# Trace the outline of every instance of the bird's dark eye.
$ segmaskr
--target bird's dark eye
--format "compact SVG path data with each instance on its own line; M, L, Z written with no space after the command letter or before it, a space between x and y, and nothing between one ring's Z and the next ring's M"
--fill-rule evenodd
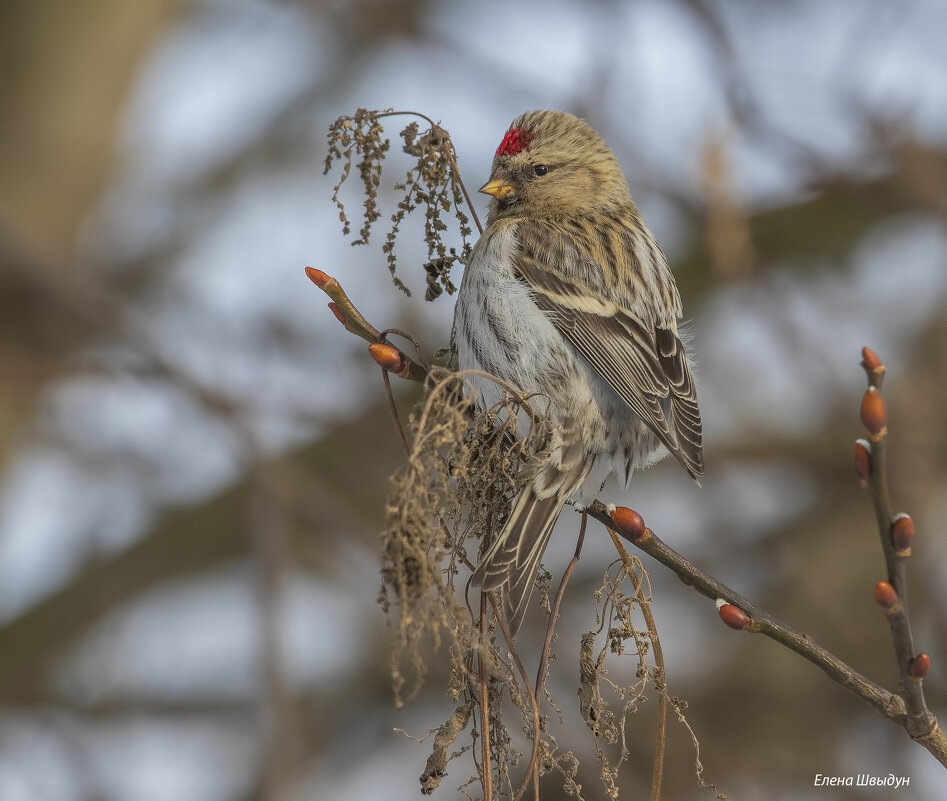
M536 176L542 176L548 173L549 169L547 165L542 164L538 164L534 166L534 172Z

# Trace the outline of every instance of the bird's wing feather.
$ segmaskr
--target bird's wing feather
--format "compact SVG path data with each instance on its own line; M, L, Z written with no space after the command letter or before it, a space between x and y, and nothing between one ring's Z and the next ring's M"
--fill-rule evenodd
M651 430L695 479L703 473L701 421L692 373L682 344L676 333L660 321L643 320L622 302L615 291L607 287L602 269L596 266L589 250L574 238L558 231L558 247L544 249L530 246L530 232L524 230L516 265L517 276L530 288L534 302L547 313L555 326L617 394ZM560 265L552 266L551 260L564 257L577 260L581 267L581 284L588 286L590 277L595 293L593 297Z

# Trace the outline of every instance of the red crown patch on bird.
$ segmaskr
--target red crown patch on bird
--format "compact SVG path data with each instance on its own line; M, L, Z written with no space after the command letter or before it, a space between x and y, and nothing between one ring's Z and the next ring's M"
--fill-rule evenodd
M514 156L528 148L535 135L523 128L511 127L504 136L496 152L495 157L500 156Z

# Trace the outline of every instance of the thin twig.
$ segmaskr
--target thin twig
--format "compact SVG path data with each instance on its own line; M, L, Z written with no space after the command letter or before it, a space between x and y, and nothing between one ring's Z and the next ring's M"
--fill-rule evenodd
M876 684L860 674L847 664L805 635L800 633L755 605L693 564L665 543L647 528L640 532L629 533L618 527L619 535L676 573L683 582L691 586L699 593L713 600L722 599L743 611L750 618L747 631L761 634L783 645L819 667L834 681L854 693L884 716L906 729L907 713L904 699ZM934 721L933 729L927 735L914 738L947 767L947 738ZM615 527L615 522L605 505L596 500L585 509L591 517L609 527Z
M703 595L713 600L721 599L737 607L749 616L747 631L762 634L795 652L821 669L834 681L854 693L882 715L901 726L947 768L947 737L929 711L923 718L912 713L911 730L908 721L908 709L904 698L890 692L863 676L823 647L755 605L693 564L665 543L648 528L631 533L618 526L617 530L620 536L673 571L687 584ZM595 499L584 511L610 529L615 526L609 507ZM904 590L903 567L891 571L892 585ZM918 691L920 682L912 678L904 686L905 695L914 701L916 684ZM422 382L427 373L423 367L417 365L419 371L410 374L398 373L403 377ZM318 284L312 273L326 274L307 268L307 274ZM885 496L886 488L882 483L879 497ZM892 547L883 535L883 548ZM340 320L347 321L334 309ZM513 642L505 631L508 643ZM502 625L501 615L495 615ZM910 733L920 728L920 734ZM885 480L882 472L878 480ZM890 525L890 516L885 521Z
M484 792L484 801L492 801L492 768L491 763L489 686L488 688L489 669L488 660L484 654L488 652L489 646L487 638L487 601L486 594L481 594L480 621L481 651L479 656L481 731L482 767L482 781Z
M587 528L587 518L583 514L574 554L561 579L550 610L534 688L527 687L534 699L537 711L539 702L551 652L552 644L566 587L579 560ZM516 799L520 799L532 781L537 801L539 797L539 774L538 755L540 743L540 733L537 725L534 731L531 757L524 782L517 792Z
M503 615L500 611L502 607L497 593L493 592L481 593L481 604L485 595L488 599L493 613L493 618L497 623L518 673L522 684L530 701L534 732L538 732L540 725L539 709L537 699L531 689L531 683L523 663L515 647L514 638ZM464 563L472 572L475 566L468 560L464 558ZM523 786L515 797L515 801L519 801L526 786ZM481 618L481 633L484 629L485 621ZM444 525L443 521L439 521Z
M862 421L868 430L870 445L870 468L868 480L863 483L871 495L887 571L887 577L897 596L897 603L885 610L890 629L899 674L901 694L905 701L907 718L905 728L913 739L926 737L936 726L936 720L927 708L923 691L922 678L911 676L911 670L916 654L907 604L906 562L910 554L910 547L900 551L896 548L893 538L895 520L889 498L886 455L887 427L886 411L881 391L886 368L874 352L865 347L862 362L868 381L869 389L862 402Z
M306 266L305 271L310 280L332 299L329 308L340 322L347 330L374 345L383 344L398 354L403 363L396 371L400 377L423 383L428 373L427 368L388 343L383 333L370 324L359 311L348 297L338 280L319 269Z
M381 368L384 386L387 399L394 426L399 436L406 457L410 457L411 449L409 445L405 431L401 421L393 395L387 369Z
M564 572L551 607L546 629L545 636L536 678L536 692L538 697L541 690L549 660L553 640L561 606L567 584L580 558L587 528L587 517L584 513L581 518L580 527L574 554Z
M650 801L659 801L661 795L666 747L666 732L668 699L667 695L665 663L656 625L650 607L650 602L644 592L643 583L638 571L643 568L639 560L632 558L622 544L616 531L608 526L609 534L623 563L626 573L632 582L637 600L647 627L655 663L655 682L658 695L658 716Z
M489 595L495 618L507 644L510 655L513 659L521 678L522 684L530 703L533 720L533 740L535 749L540 730L540 719L538 699L533 690L524 666L514 644L514 638L507 625L504 615L500 612L501 606L495 592L490 592ZM517 791L514 801L520 801L529 785L529 778ZM538 774L535 786L535 801L539 801Z

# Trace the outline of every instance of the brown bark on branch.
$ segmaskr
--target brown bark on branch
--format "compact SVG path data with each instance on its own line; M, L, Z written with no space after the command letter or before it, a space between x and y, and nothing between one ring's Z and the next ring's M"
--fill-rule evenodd
M748 625L738 627L753 633L759 633L785 646L822 669L832 680L851 691L883 715L908 731L909 717L905 699L886 690L865 677L804 634L797 631L758 607L693 564L665 543L646 527L642 530L624 528L620 522L630 511L621 506L611 511L601 502L595 501L585 510L591 517L613 529L638 548L676 573L681 580L703 595L713 600L722 599L741 610L749 619ZM931 727L921 736L911 736L947 767L947 739L931 715Z
M306 267L306 273L312 282L321 289L332 299L329 308L346 329L371 343L369 347L370 354L382 368L405 379L423 383L427 376L428 370L387 341L385 335L366 320L350 300L336 279L315 268ZM385 345L385 350L377 349L378 345Z
M863 351L862 366L865 370L869 385L862 402L861 417L868 433L869 443L860 443L870 458L868 479L861 482L871 495L887 571L887 579L897 596L898 603L886 612L899 672L901 694L906 705L906 730L913 739L922 741L938 731L937 720L927 709L922 687L923 677L915 676L914 664L918 657L928 656L916 652L908 613L907 596L906 561L910 556L914 532L912 519L904 514L892 515L888 489L886 460L887 418L881 389L886 368L875 352L866 347Z
M906 516L891 516L885 471L884 444L887 433L886 411L880 390L885 368L871 349L863 349L863 362L870 384L862 402L861 416L871 442L859 440L855 450L855 470L872 495L888 573L888 582L895 596L885 610L891 629L901 680L900 693L893 693L876 684L808 637L758 607L687 560L648 529L638 513L625 507L608 507L596 499L583 511L677 574L684 582L711 600L725 602L720 609L721 616L730 627L765 635L818 666L830 678L856 695L885 717L899 725L947 768L947 738L926 706L921 685L930 667L930 656L915 653L906 605L905 560L909 555L914 526L903 522ZM318 270L306 269L310 278L333 298L333 311L347 329L374 343L384 342L383 335L363 318L335 280ZM373 349L372 356L383 368L410 380L425 381L427 370L387 343L385 350Z

